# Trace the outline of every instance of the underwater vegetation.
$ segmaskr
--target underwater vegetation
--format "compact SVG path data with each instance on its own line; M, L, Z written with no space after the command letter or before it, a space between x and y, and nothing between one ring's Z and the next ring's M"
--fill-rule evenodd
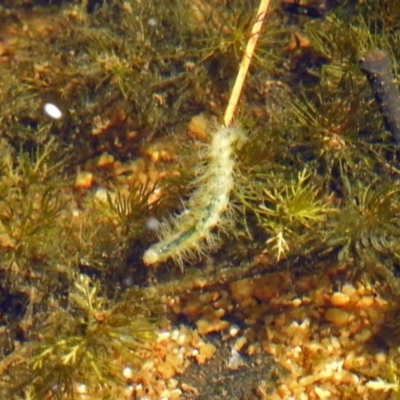
M212 143L207 133L201 138L186 133L189 120L202 113L213 123L221 121L254 18L258 1L118 1L61 3L54 7L36 7L27 14L21 4L0 6L0 55L0 292L1 328L0 395L4 398L73 398L78 384L87 385L93 398L114 398L121 387L120 365L138 366L146 355L146 344L168 317L161 303L165 292L191 290L190 268L204 268L202 256L186 259L182 275L170 260L151 270L142 262L143 253L158 240L154 231L159 221L182 215L182 202L192 198L192 181L201 182L203 164L200 150ZM300 255L316 263L321 256L341 261L349 277L373 276L376 264L385 269L387 279L394 279L400 256L400 175L398 143L388 130L368 81L358 62L369 49L382 48L391 59L396 80L400 50L399 34L400 4L387 0L340 3L318 18L288 13L276 0L267 18L244 87L235 124L245 131L247 138L234 160L233 189L229 196L231 221L218 236L219 246L212 246L214 263L232 270L263 253L268 257L268 269ZM43 104L50 102L59 106L64 117L54 121L43 113ZM218 267L207 282L219 283ZM174 286L162 284L178 271Z

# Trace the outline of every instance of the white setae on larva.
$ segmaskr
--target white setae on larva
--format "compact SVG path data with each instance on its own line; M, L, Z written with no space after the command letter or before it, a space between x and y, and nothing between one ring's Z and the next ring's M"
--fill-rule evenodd
M153 245L144 253L143 260L146 265L150 265L162 262L170 258L174 259L182 266L185 258L204 253L205 248L212 249L216 247L216 235L212 232L214 228L222 228L231 222L229 216L230 196L234 186L234 171L236 162L235 153L242 146L246 139L246 135L242 129L237 127L226 127L222 126L211 135L211 140L203 154L204 164L201 168L199 176L194 181L194 191L190 198L183 206L183 210L168 221L163 222L158 230L159 242Z

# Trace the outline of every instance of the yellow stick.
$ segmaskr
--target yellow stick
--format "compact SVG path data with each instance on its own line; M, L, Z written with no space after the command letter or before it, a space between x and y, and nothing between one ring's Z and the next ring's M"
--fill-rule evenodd
M237 77L234 85L224 117L224 123L227 127L232 124L233 117L238 101L250 64L257 41L259 37L263 22L266 16L270 1L271 0L261 0L257 15L256 21L253 26L249 40L244 55L242 59Z

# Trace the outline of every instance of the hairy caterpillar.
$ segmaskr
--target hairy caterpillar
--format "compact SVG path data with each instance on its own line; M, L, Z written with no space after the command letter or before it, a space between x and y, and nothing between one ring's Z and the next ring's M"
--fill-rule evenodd
M223 126L214 132L209 145L204 154L204 165L199 175L194 182L195 191L184 206L183 211L169 221L163 222L158 233L160 241L152 246L144 253L143 260L146 265L152 265L173 258L182 266L183 259L194 254L202 254L204 244L211 249L216 246L216 236L212 231L215 227L222 228L229 223L228 212L231 192L234 186L235 151L242 146L246 139L245 132L241 128Z

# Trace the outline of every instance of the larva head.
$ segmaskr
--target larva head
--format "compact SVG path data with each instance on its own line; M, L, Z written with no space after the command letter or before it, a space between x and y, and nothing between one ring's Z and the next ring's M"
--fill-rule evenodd
M158 261L159 263L159 257L158 252L151 247L144 253L143 258L143 262L147 265L152 265L157 263Z

